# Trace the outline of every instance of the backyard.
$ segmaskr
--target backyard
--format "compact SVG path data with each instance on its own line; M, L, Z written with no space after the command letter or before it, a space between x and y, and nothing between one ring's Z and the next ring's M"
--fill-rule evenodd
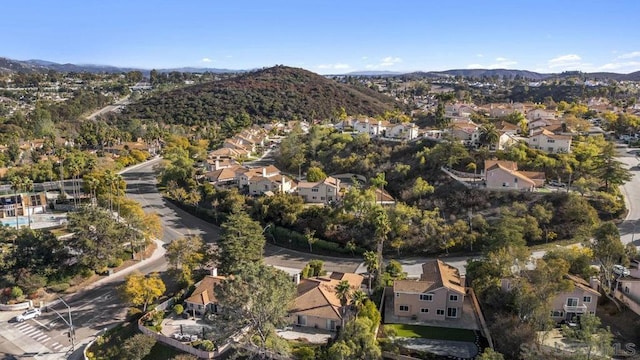
M440 340L465 341L474 342L476 338L474 331L464 329L448 328L427 326L403 324L389 324L385 327L391 328L395 331L396 337L403 338L422 338Z

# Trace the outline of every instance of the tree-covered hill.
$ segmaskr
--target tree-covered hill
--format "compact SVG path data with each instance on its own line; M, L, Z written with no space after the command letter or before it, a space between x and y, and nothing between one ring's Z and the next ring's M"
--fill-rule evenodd
M196 85L154 95L128 107L124 115L130 118L148 119L168 124L196 125L214 121L220 121L229 116L236 118L247 115L255 122L264 122L276 119L288 120L295 119L315 120L335 117L342 107L348 114L379 115L398 106L396 101L365 87L355 87L339 83L303 69L279 66L244 74L233 78Z

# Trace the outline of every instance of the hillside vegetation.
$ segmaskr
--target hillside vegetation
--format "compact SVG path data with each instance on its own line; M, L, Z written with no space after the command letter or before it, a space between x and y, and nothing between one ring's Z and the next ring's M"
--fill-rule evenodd
M339 83L303 69L277 66L223 80L200 84L154 95L128 107L125 116L132 118L148 119L168 124L198 125L212 121L221 121L230 116L237 119L248 115L252 121L260 123L276 119L288 120L295 119L325 119L334 117L343 107L348 114L379 115L398 106L396 101L367 88L355 87Z

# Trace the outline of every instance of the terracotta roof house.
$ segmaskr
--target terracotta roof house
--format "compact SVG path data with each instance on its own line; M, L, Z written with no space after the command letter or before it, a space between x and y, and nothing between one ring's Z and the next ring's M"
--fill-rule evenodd
M464 282L457 269L439 260L432 260L422 265L422 274L419 280L396 280L393 284L393 315L400 318L409 318L424 322L444 320L451 318L458 318L463 313L463 305L466 289Z
M532 148L542 150L549 153L567 153L571 152L572 137L565 135L557 135L545 129L541 129L532 133L530 137L527 140L528 146Z
M341 303L336 295L335 288L342 280L346 280L350 285L353 291L360 289L364 279L362 275L350 273L341 273L335 272L328 276L318 277L300 280L297 286L297 295L294 301L294 304L290 311L290 320L295 325L335 331L336 327L340 325L342 318Z
M300 181L297 186L298 194L304 199L305 203L327 203L338 200L340 196L340 180L329 176L322 181L314 182Z
M486 160L484 173L486 188L491 189L532 190L536 187L544 186L545 176L544 172L524 172L518 171L517 163L509 161Z
M217 304L217 301L214 289L216 285L221 284L225 279L225 277L217 276L217 272L214 268L213 274L205 276L205 277L198 285L190 297L185 300L185 311L202 315L207 312L219 313L220 309Z
M520 129L520 127L518 126L505 121L500 121L500 122L496 124L496 128L498 131L512 135L516 135Z

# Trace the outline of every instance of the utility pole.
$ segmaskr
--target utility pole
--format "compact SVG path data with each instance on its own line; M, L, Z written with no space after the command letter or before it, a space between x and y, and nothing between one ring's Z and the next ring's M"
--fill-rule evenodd
M73 352L75 349L75 330L73 326L71 311L71 308L59 295L58 298L63 304L67 306L68 310L68 314L69 320L67 321L64 316L62 316L59 312L52 308L49 308L53 311L66 323L69 328L68 336L71 343L71 351Z

